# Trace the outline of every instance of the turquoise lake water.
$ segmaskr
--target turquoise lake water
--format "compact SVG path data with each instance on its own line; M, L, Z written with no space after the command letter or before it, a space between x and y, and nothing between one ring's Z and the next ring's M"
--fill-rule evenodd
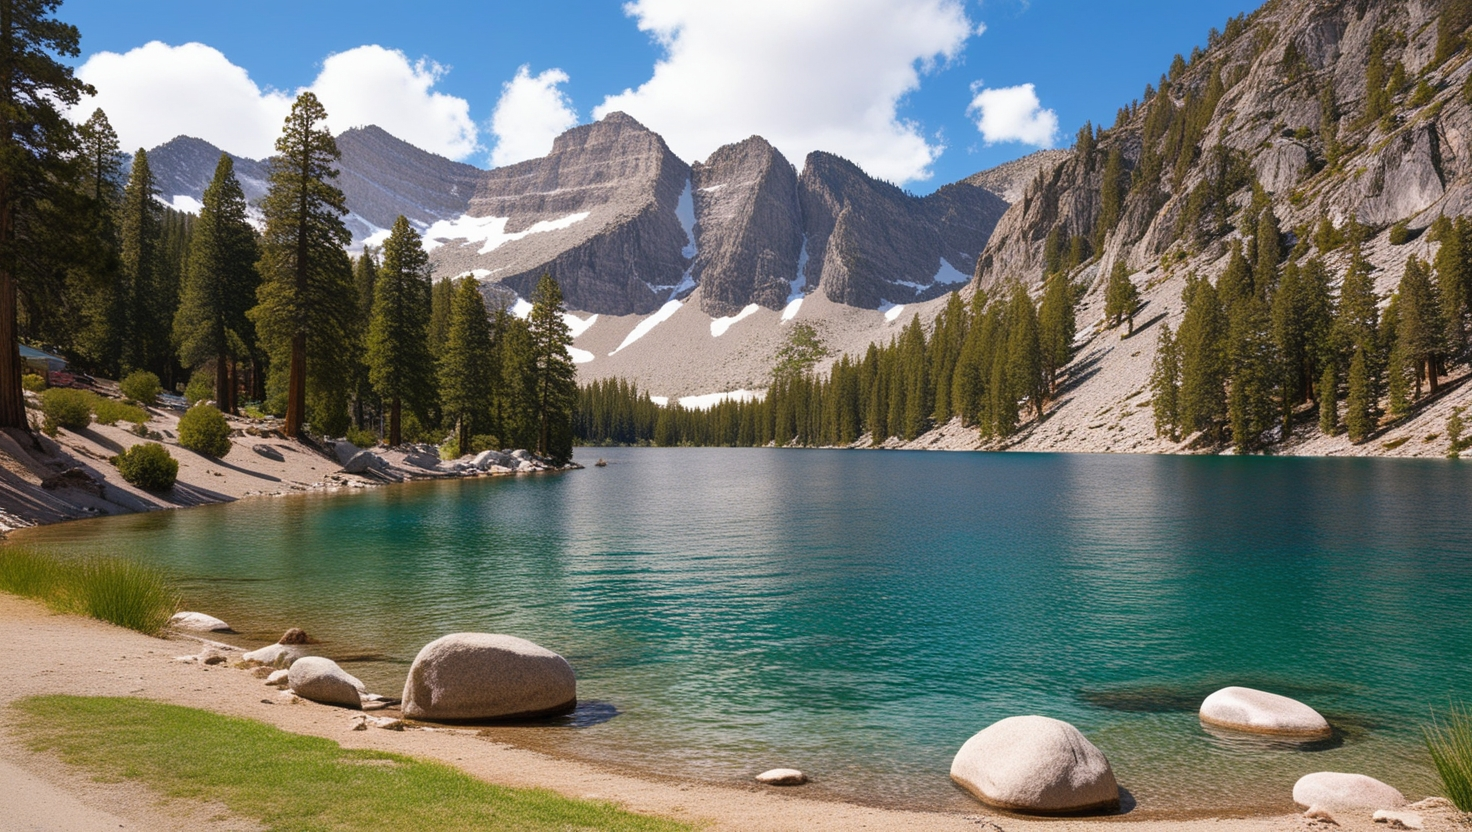
M1105 752L1140 813L1287 809L1295 778L1315 770L1357 771L1384 779L1416 798L1437 788L1418 730L1432 709L1472 696L1472 463L1429 461L696 449L597 449L578 452L584 464L603 455L611 465L553 476L415 484L330 496L310 495L66 524L16 535L18 541L135 556L162 566L182 580L189 606L226 618L256 645L301 626L377 691L396 696L417 648L444 633L471 630L518 634L566 655L578 671L581 706L573 719L512 730L512 737L550 750L668 774L737 782L779 764L805 770L821 793L862 801L963 811L975 805L947 779L951 756L972 733L1005 716L1036 713L1072 721ZM1325 714L1338 730L1334 740L1307 747L1208 733L1194 715L1204 695L1230 683L1259 687L1300 698Z

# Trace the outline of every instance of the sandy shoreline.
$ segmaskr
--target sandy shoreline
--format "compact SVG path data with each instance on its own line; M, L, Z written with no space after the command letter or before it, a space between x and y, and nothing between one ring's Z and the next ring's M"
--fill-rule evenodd
M806 830L897 829L932 830L1023 829L1038 832L1085 832L1127 825L1138 832L1217 830L1228 832L1329 829L1294 814L1265 817L1133 820L1129 815L1105 818L1051 820L1006 815L978 804L968 813L904 811L821 800L754 784L739 786L631 774L588 762L561 758L488 739L472 729L390 731L379 729L352 731L353 712L310 703L284 704L280 695L246 670L176 661L175 657L199 652L200 643L186 638L155 639L93 620L53 614L40 605L0 593L0 641L9 647L0 657L0 707L29 695L49 693L140 697L260 720L289 731L330 738L348 747L386 750L447 762L488 781L507 785L547 787L569 796L611 800L635 811L695 822L716 830ZM226 817L201 825L199 807L172 805L161 810L156 797L136 786L94 783L47 756L24 751L13 741L0 742L0 779L27 787L10 790L14 802L0 818L0 830L158 828L251 828L250 823ZM1339 813L1340 830L1367 830L1387 828L1349 813ZM1451 818L1426 814L1427 829L1462 829ZM15 719L8 708L0 714L0 727Z

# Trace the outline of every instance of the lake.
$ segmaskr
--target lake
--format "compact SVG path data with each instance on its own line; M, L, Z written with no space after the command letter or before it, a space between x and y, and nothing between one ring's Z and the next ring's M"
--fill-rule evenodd
M581 707L573 717L502 734L547 750L664 774L740 782L769 767L794 766L811 774L817 792L853 800L949 810L976 805L947 778L951 758L968 736L1006 715L1041 714L1073 722L1105 752L1140 814L1287 810L1295 778L1314 770L1356 771L1387 780L1415 799L1438 787L1419 733L1432 710L1472 696L1472 465L1441 461L714 449L584 449L578 460L609 459L609 466L549 476L422 483L330 495L307 495L72 523L16 534L16 541L138 557L170 571L184 586L188 607L226 618L258 645L300 625L374 690L396 697L417 648L446 632L485 631L519 635L566 655L578 672ZM1205 694L1234 683L1299 697L1337 727L1334 740L1306 746L1207 732L1194 713Z

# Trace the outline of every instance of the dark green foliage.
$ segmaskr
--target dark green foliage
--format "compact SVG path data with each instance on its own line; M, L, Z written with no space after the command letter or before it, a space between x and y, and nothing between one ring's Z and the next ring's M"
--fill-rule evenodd
M229 370L231 362L249 355L254 349L255 333L247 314L255 304L259 277L255 267L258 256L257 235L247 219L246 201L228 154L222 154L211 182L203 194L203 206L195 224L182 283L178 310L172 323L180 361L188 368L199 368L212 358L216 366L213 397L222 409L233 412L235 398Z
M1433 712L1431 725L1422 727L1424 740L1442 782L1446 795L1458 809L1464 812L1472 811L1472 714L1464 705L1452 705L1447 712L1438 716Z
M1462 417L1465 407L1455 407L1448 418L1446 425L1446 433L1448 440L1448 458L1456 459L1460 457L1461 451L1466 449L1468 444L1464 438L1465 424Z
M1152 396L1151 400L1156 434L1176 441L1181 423L1179 403L1181 366L1179 348L1168 324L1163 323L1158 339L1156 356L1153 363L1150 385Z
M773 380L781 380L804 374L810 371L817 362L828 356L830 352L817 330L810 324L803 322L794 322L791 326L787 337L776 356L772 371Z
M1415 256L1407 259L1406 268L1397 292L1396 305L1397 312L1396 347L1404 368L1408 369L1414 379L1415 398L1420 398L1423 382L1429 381L1430 392L1435 393L1439 386L1439 380L1447 350L1445 336L1447 328L1439 298L1430 278L1430 268Z
M1388 238L1391 245L1398 246L1408 243L1412 237L1407 221L1403 220L1392 225L1388 234Z
M1409 101L1410 106L1415 107L1420 107L1424 106L1432 101L1435 95L1435 90L1423 77L1417 84L1415 89Z
M1437 293L1446 326L1445 339L1451 361L1463 361L1467 356L1469 321L1472 316L1472 222L1461 216L1454 223L1442 216L1432 227L1432 237L1441 243L1433 263Z
M1276 285L1279 267L1284 255L1283 237L1274 209L1269 205L1259 214L1254 239L1254 255L1252 279L1252 291L1260 297L1266 297Z
M1437 23L1437 40L1434 64L1440 65L1462 48L1466 42L1466 31L1472 24L1472 0L1443 0Z
M130 399L146 405L152 405L161 391L161 383L157 375L145 370L136 370L122 379L119 386L123 395Z
M1233 444L1238 454L1257 449L1261 445L1264 433L1270 429L1274 420L1277 365L1272 336L1270 311L1266 302L1255 296L1240 301L1230 309L1227 347L1230 377L1228 410Z
M41 392L41 410L44 417L47 432L54 435L57 428L65 428L71 431L78 431L87 427L91 421L91 405L88 395L83 391L65 388L51 388Z
M1132 280L1127 266L1123 260L1117 260L1114 265L1106 289L1105 316L1111 328L1116 327L1122 322L1128 321L1127 335L1133 335L1134 316L1140 301L1139 291Z
M559 465L571 459L573 442L572 421L577 395L576 371L568 350L573 340L564 318L563 296L560 287L550 275L542 275L532 295L532 309L528 318L528 332L532 363L533 399L531 405L534 410L537 429L536 452Z
M231 447L231 429L221 410L209 405L199 404L190 408L180 419L178 425L178 441L181 446L206 456L218 458L226 456Z
M162 231L162 208L156 198L157 190L145 150L140 148L134 155L131 174L124 192L121 213L121 263L124 296L122 300L124 324L121 365L125 368L158 368L157 362L167 351L166 335L172 321L164 319L161 304L164 293L160 284L158 248Z
M1377 421L1374 386L1371 377L1365 350L1357 347L1354 351L1350 366L1346 403L1345 424L1351 442L1358 443L1365 441L1375 429Z
M178 471L178 463L161 444L149 442L135 445L115 457L115 463L120 473L127 482L148 491L166 491L172 488L176 480Z
M439 356L446 342L451 324L453 297L457 291L454 282L449 280L440 280L435 282L431 292L431 311L429 329L430 349L434 355Z
M372 317L367 335L367 362L370 380L376 393L388 403L389 411L388 444L395 447L402 443L402 410L405 405L423 420L434 391L433 358L429 346L430 293L431 289L429 260L418 234L402 215L395 222L384 248L383 260L377 271Z
M85 262L74 265L69 278L72 307L79 313L74 343L82 364L109 377L117 377L126 327L124 299L127 295L120 266L117 216L122 200L122 155L116 134L103 111L99 108L77 131L85 169L80 186L87 197L83 221L88 236L95 244Z
M1326 216L1322 216L1316 225L1313 234L1313 242L1319 253L1326 254L1341 247L1345 242L1344 234L1338 230Z
M1332 170L1337 170L1343 154L1344 149L1339 139L1340 113L1333 84L1326 84L1320 92L1320 127L1319 134L1322 145L1325 165Z
M1047 280L1038 312L1041 371L1046 383L1046 394L1050 396L1056 387L1058 375L1071 359L1076 331L1076 314L1077 290L1066 277L1060 275Z
M262 206L266 224L258 267L262 281L250 317L270 358L269 392L284 407L284 433L293 437L301 435L307 421L310 398L313 424L322 432L336 434L346 429L348 391L353 379L352 364L357 304L346 300L357 297L350 261L344 250L351 238L341 218L346 212L342 191L331 184L340 155L331 133L325 127L326 112L310 91L298 96L287 119L271 165L270 188Z
M1110 148L1102 173L1100 197L1100 210L1095 229L1095 248L1102 248L1107 235L1112 232L1122 216L1124 201L1129 182L1121 148L1117 144Z
M1227 351L1228 320L1216 290L1208 281L1189 276L1183 295L1186 305L1186 311L1178 336L1181 360L1181 384L1179 405L1181 429L1188 433L1209 430L1225 420L1227 414L1226 383L1228 374Z
M1338 378L1335 365L1326 363L1319 384L1317 397L1319 410L1319 427L1321 432L1327 436L1334 436L1339 432L1338 415Z
M442 281L454 288L445 341L440 353L439 368L440 401L446 422L455 426L460 455L472 452L472 438L477 432L492 432L492 402L497 393L500 378L490 319L476 279L466 276L457 283Z
M1387 63L1387 53L1393 41L1393 36L1384 29L1374 31L1371 42L1371 48L1366 70L1366 84L1367 96L1364 117L1367 123L1386 118L1390 115L1392 106L1391 71Z
M1284 270L1282 280L1273 296L1271 315L1276 356L1281 370L1280 383L1285 435L1295 406L1313 398L1325 365L1332 366L1336 359L1332 341L1333 312L1327 271L1321 261L1312 258L1301 267L1291 261Z

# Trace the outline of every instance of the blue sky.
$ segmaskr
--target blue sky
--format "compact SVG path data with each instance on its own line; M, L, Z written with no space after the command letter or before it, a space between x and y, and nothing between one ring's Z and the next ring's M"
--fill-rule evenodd
M1050 144L1066 147L1084 120L1111 123L1117 110L1165 71L1173 54L1204 43L1208 29L1253 6L1238 0L1087 2L1072 0L818 0L639 0L635 3L546 0L534 3L256 0L65 0L58 15L82 30L81 72L94 86L126 145L154 145L181 131L198 135L241 155L264 156L292 94L311 86L335 116L334 130L373 120L419 146L485 167L543 154L556 132L619 107L660 132L686 161L699 161L716 146L757 133L767 136L797 165L810 149L827 149L852 158L873 173L921 193Z

